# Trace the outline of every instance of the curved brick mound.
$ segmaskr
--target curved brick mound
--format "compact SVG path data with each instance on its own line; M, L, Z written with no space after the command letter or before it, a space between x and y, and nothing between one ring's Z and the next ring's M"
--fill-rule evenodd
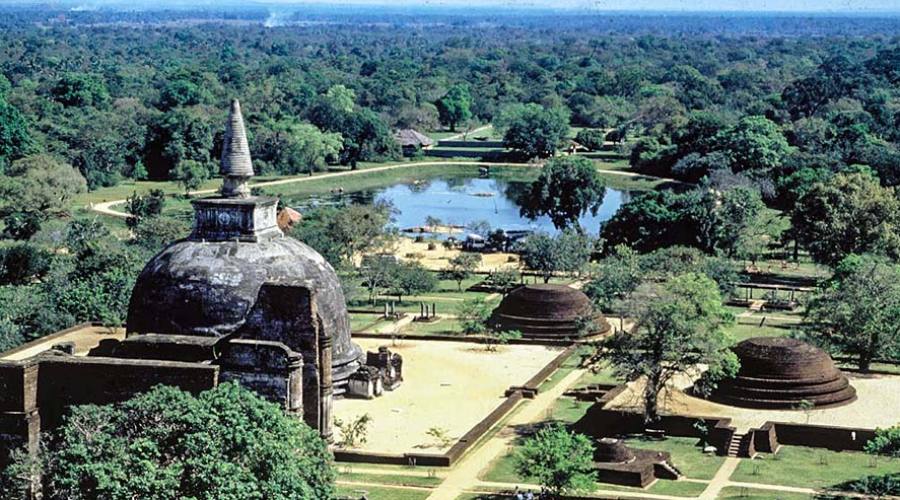
M611 327L603 316L595 312L590 300L583 292L564 285L546 284L535 284L520 286L508 294L493 312L491 321L497 327L503 330L520 330L524 338L539 339L558 339L578 337L582 334L579 330L582 319L593 315L595 327L588 335L595 335L609 332Z
M818 407L839 406L856 400L856 392L841 371L837 369L831 357L823 350L796 339L765 337L747 339L732 348L739 358L741 365L738 375L733 379L722 381L709 399L734 406L765 409L797 409L804 400Z
M612 438L602 438L596 444L594 459L596 462L611 463L624 463L634 461L636 457L632 450L625 446L624 442L618 439Z

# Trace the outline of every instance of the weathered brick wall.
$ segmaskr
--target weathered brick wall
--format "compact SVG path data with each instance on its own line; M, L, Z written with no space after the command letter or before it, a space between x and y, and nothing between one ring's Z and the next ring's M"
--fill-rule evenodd
M203 364L160 361L129 360L125 359L58 356L41 358L39 365L37 403L43 422L43 430L55 427L68 406L80 404L104 404L121 401L148 390L157 385L167 385L177 387L189 392L196 393L216 387L219 367Z
M302 390L302 379L303 361L301 355L290 350L282 343L275 342L235 339L221 345L222 353L217 362L221 369L219 377L220 382L233 380L271 401L280 404L289 412L299 414L303 413Z

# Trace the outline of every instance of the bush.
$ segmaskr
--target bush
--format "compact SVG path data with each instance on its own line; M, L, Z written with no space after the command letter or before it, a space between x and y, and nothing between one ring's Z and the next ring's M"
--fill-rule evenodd
M26 284L45 275L49 271L53 256L46 250L30 243L15 243L7 246L0 248L0 285L15 285Z
M866 495L866 498L891 496L900 494L900 473L893 473L880 476L867 476L860 479L844 483L839 487L840 489Z
M592 151L598 151L602 149L606 137L603 131L598 129L582 129L576 136L575 141L588 149Z
M868 453L873 454L884 455L894 457L900 457L900 425L888 428L876 429L875 437L867 442L864 449Z

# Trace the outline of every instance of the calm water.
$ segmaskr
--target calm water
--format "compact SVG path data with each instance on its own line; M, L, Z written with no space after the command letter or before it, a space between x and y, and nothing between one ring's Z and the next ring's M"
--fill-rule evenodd
M417 183L402 183L383 188L351 193L344 195L355 203L371 203L377 200L390 202L396 210L394 226L402 229L424 225L428 216L439 218L443 224L465 226L474 222L487 221L493 229L546 231L552 233L557 232L549 218L543 217L533 220L520 216L516 200L521 192L528 188L529 183L487 178L435 178ZM602 222L608 220L628 197L627 192L607 188L603 202L596 216L588 214L579 220L589 234L596 234ZM300 210L311 205L334 203L334 199L313 198L298 201L294 205Z

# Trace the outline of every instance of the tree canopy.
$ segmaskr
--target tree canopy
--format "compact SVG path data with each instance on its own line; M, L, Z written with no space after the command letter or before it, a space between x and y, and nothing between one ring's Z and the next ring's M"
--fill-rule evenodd
M543 168L540 175L522 195L519 200L521 215L534 219L543 215L549 216L555 227L560 230L569 227L582 231L578 218L588 213L596 215L603 201L605 193L604 183L591 160L585 158L570 156L551 160Z
M864 371L868 371L874 359L900 359L900 265L883 257L868 255L849 255L839 263L832 278L811 298L807 311L807 319L811 325L809 333L812 339L840 352L853 357L858 367Z
M793 234L818 262L835 265L851 253L879 253L896 258L900 255L900 206L894 188L881 186L876 178L868 172L838 174L823 182L817 183L799 199L791 215Z
M44 498L55 500L152 498L172 500L186 498L217 500L276 499L325 499L333 497L335 473L327 446L315 431L296 418L285 414L282 408L233 383L225 383L196 397L175 388L160 386L119 404L100 406L89 405L74 407L52 439L45 441L40 449L37 467L43 473ZM32 466L23 453L14 468L27 471Z
M659 419L659 394L674 376L692 369L699 364L708 365L707 372L719 377L734 375L739 365L736 355L730 350L731 340L723 327L731 321L731 316L725 308L715 283L708 277L688 272L675 277L635 300L632 309L636 324L631 332L618 332L605 342L606 353L600 355L611 363L617 372L631 380L639 378L643 381L642 405L645 422L650 423Z

